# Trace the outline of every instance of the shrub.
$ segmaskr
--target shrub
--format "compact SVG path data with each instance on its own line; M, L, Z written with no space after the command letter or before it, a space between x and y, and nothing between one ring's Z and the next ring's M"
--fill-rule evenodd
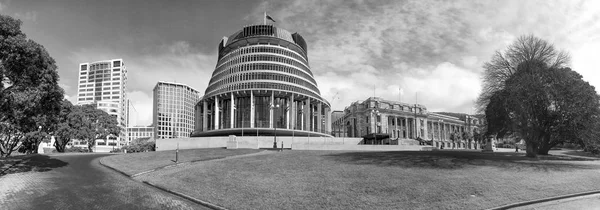
M586 145L584 149L584 151L589 152L596 155L599 154L600 154L600 145Z
M89 152L88 148L76 147L71 147L69 148L65 148L65 153L85 153Z
M151 151L155 151L155 142L153 141L147 141L149 142L144 142L128 145L130 146L125 146L121 149L126 150L127 150L127 153L133 153Z

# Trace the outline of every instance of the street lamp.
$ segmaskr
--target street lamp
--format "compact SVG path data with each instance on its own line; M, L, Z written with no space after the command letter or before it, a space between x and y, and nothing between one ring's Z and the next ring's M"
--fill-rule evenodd
M274 129L274 137L273 148L275 149L277 148L277 144L276 137L277 137L276 130L277 126L275 122ZM275 120L274 114L274 110L279 108L279 104L273 105L272 103L270 107L270 108L273 113L272 118L273 116L273 120Z
M374 136L374 140L373 144L375 144L376 139L377 140L376 136L377 130L377 121L375 117L374 118L374 114L378 116L380 115L379 111L374 109L375 110L371 110L371 116L374 126L373 132Z

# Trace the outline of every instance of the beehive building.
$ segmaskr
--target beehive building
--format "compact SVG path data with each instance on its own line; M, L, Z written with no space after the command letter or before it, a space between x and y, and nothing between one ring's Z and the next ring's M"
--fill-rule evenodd
M192 136L259 135L302 136L330 136L330 104L322 98L309 64L307 53L307 44L301 35L270 25L253 25L247 26L231 35L222 39L218 46L218 61L204 95L195 106L196 118L195 128Z

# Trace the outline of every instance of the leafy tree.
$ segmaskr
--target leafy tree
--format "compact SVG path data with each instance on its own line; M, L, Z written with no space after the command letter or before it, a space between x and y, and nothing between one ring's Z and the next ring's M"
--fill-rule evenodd
M488 133L511 134L526 140L527 157L534 157L540 154L547 155L550 149L558 144L575 142L582 143L591 138L598 142L597 128L597 120L600 113L600 100L593 87L583 80L582 76L568 68L549 67L543 62L534 60L521 63L514 74L506 81L504 89L493 96L486 110L488 121Z
M80 106L74 106L67 100L63 100L61 110L59 117L59 122L56 126L56 135L55 142L54 146L58 152L64 152L67 144L73 139L81 139L87 132L91 132L87 128L84 114Z
M92 148L95 144L95 139L105 139L109 136L118 136L120 132L120 128L118 126L118 122L115 116L112 116L105 112L101 110L97 109L95 105L82 105L82 111L84 114L84 120L88 123L85 129L87 132L82 138L88 142L88 149L92 152Z
M116 118L101 110L97 109L95 105L91 105L73 106L69 101L64 100L60 116L60 122L57 126L56 131L57 138L54 145L58 152L64 152L67 144L73 139L77 139L87 141L89 151L92 151L96 139L104 139L110 135L119 135L119 128L117 124Z
M49 128L60 109L60 102L63 97L63 90L58 85L58 75L55 62L48 54L44 47L33 41L27 39L20 29L21 21L0 14L0 76L2 80L0 84L0 128L0 156L9 156L19 146L24 142L31 149L37 148L43 134L50 132Z

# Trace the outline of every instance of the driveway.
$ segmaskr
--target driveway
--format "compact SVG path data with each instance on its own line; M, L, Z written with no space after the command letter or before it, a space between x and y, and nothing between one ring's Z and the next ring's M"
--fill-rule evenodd
M99 164L99 158L111 154L59 154L55 155L33 155L21 158L20 164L9 164L5 159L0 170L0 209L207 209L189 201L156 189L140 182L134 181Z

